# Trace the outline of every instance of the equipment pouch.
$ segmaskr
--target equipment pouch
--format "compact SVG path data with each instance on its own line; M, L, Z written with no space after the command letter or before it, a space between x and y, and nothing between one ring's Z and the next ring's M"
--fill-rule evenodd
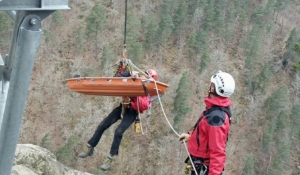
M134 131L137 133L141 133L141 125L139 120L136 120L134 124Z

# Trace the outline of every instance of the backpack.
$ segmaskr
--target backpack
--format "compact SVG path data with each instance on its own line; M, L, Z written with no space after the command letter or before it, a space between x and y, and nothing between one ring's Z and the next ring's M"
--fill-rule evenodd
M194 129L192 130L196 130L195 129L202 119L204 117L205 117L213 111L218 110L220 110L224 112L228 115L229 119L229 123L231 124L231 120L232 114L230 108L231 107L227 107L215 106L215 105L210 108L204 111L202 117L200 117L194 126Z

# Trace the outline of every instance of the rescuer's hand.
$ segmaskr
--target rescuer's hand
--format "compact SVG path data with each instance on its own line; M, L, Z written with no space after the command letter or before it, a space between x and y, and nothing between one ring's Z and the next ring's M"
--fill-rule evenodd
M186 142L188 141L191 136L189 134L183 133L179 136L179 140L181 143Z

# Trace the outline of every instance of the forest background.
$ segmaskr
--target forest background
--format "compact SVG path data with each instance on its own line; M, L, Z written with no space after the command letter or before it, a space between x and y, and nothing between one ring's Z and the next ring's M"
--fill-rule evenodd
M152 68L158 71L160 81L171 85L162 99L162 109L158 101L153 102L152 113L146 128L145 113L142 117L145 135L135 133L132 127L125 133L118 157L114 160L112 170L104 174L160 174L182 174L183 163L187 155L184 145L178 143L178 138L168 125L163 115L163 109L168 119L178 133L185 132L191 128L205 107L203 101L210 82L210 76L219 70L231 73L236 81L236 92L231 96L233 118L227 148L227 158L224 175L240 174L247 175L296 175L300 174L300 106L299 97L300 79L299 75L300 65L300 42L299 38L300 24L300 2L296 0L287 0L283 1L269 0L140 0L128 2L128 12L126 41L128 58L138 67L143 70ZM68 166L75 169L96 174L103 174L98 168L108 154L116 126L114 125L106 131L98 145L93 156L86 159L77 158L99 123L120 101L120 97L87 96L73 92L68 88L65 80L77 74L84 76L113 76L115 69L111 66L122 57L124 38L125 2L120 0L73 0L68 3L72 10L57 11L43 21L43 35L35 63L20 135L19 143L30 143L44 147L54 153L59 161ZM0 50L2 55L8 53L13 23L4 12L0 12Z

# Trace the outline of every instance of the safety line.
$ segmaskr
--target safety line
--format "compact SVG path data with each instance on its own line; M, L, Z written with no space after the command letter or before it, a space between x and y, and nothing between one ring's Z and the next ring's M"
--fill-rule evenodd
M130 64L131 66L135 67L138 71L142 73L147 77L149 77L149 79L154 81L156 89L157 95L162 111L167 122L170 127L173 131L178 137L180 136L173 127L169 121L164 110L160 97L158 90L157 83L156 85L156 80L155 80L151 77L150 77L147 75L136 66L134 65L130 59L126 59L126 62ZM183 142L189 158L195 173L197 174L195 175L199 175L198 174L195 167L191 157L188 150L187 146L185 142Z
M167 121L167 122L173 131L178 137L180 136L173 127L170 123L167 117L166 116L161 100L159 95L158 88L156 82L157 81L152 78L155 84L157 94L159 102L165 118ZM197 174L195 175L199 175L198 174L195 167L191 157L190 155L186 144L185 141L183 142L186 150L188 154L188 156L195 172Z

